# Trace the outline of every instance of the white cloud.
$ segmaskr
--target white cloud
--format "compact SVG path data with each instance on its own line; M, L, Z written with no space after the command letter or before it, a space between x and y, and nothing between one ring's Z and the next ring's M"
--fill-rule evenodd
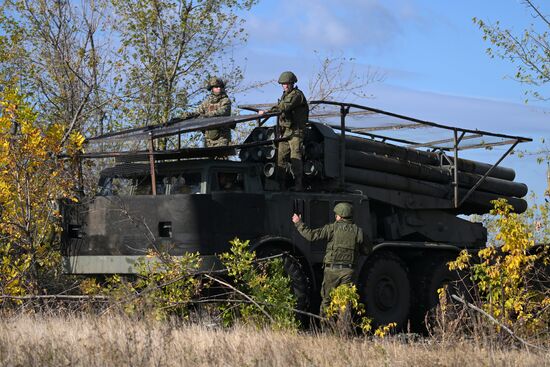
M309 50L315 49L324 51L347 50L351 49L357 53L362 53L371 50L387 49L402 34L405 23L420 27L430 26L425 14L417 4L409 0L341 0L337 2L329 0L281 0L271 6L269 14L257 14L249 19L247 27L249 29L251 44L267 41L280 46L293 47Z

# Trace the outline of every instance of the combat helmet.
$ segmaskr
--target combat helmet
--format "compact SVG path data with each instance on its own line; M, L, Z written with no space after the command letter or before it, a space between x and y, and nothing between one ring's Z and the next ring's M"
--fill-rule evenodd
M353 209L351 204L346 202L342 202L335 205L334 209L334 213L339 216L343 218L351 218L353 213Z
M211 91L213 87L219 87L223 88L225 87L225 83L224 82L221 78L216 77L212 77L208 79L207 84L207 90Z
M297 82L298 80L296 76L293 72L289 71L284 71L286 72L282 72L278 80L278 83L281 84L293 84Z

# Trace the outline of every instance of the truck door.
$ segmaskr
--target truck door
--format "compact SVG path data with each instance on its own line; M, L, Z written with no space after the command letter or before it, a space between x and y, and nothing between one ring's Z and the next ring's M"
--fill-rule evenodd
M307 217L305 219L305 223L311 228L319 228L329 223L334 220L329 200L315 199L309 200L309 209ZM322 259L325 253L327 241L325 240L318 240L310 243L311 252L315 262L322 262Z

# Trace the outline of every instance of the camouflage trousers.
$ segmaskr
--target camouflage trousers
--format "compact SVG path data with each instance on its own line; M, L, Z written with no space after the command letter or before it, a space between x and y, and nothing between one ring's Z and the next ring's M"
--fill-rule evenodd
M221 128L219 129L207 130L205 133L205 147L211 147L226 146L230 144L231 138L230 128Z
M324 317L326 308L330 305L331 300L330 295L331 290L343 284L348 284L352 283L353 271L351 268L333 269L329 267L325 267L323 280L321 288L321 294L322 300L320 308L320 315Z
M287 138L291 138L287 141L278 142L278 151L277 164L280 176L284 181L287 162L290 162L295 181L295 186L301 185L303 172L302 154L303 148L303 131L298 129L294 130L290 128L284 128L282 137Z

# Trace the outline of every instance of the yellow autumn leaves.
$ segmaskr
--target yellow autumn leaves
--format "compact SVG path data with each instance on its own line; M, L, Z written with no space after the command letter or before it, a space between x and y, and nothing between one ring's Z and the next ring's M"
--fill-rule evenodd
M15 89L6 88L0 92L0 263L0 281L1 293L9 295L22 295L36 292L40 287L44 271L50 271L56 267L61 257L59 249L54 247L56 236L60 230L56 220L58 216L56 198L71 197L74 180L69 162L60 158L61 154L73 154L81 150L84 139L80 133L73 131L63 143L63 138L67 132L64 126L54 123L46 125L39 122L37 114Z
M494 243L478 251L476 259L465 250L461 252L457 259L449 264L451 270L469 270L478 290L480 297L479 301L483 309L505 325L525 334L534 334L540 332L550 320L550 313L546 311L550 303L550 295L548 290L541 286L541 278L546 276L538 271L541 265L549 263L549 252L547 246L536 250L532 233L524 217L512 212L512 208L504 199L493 202L495 206L491 213L495 219L495 228L497 232Z

